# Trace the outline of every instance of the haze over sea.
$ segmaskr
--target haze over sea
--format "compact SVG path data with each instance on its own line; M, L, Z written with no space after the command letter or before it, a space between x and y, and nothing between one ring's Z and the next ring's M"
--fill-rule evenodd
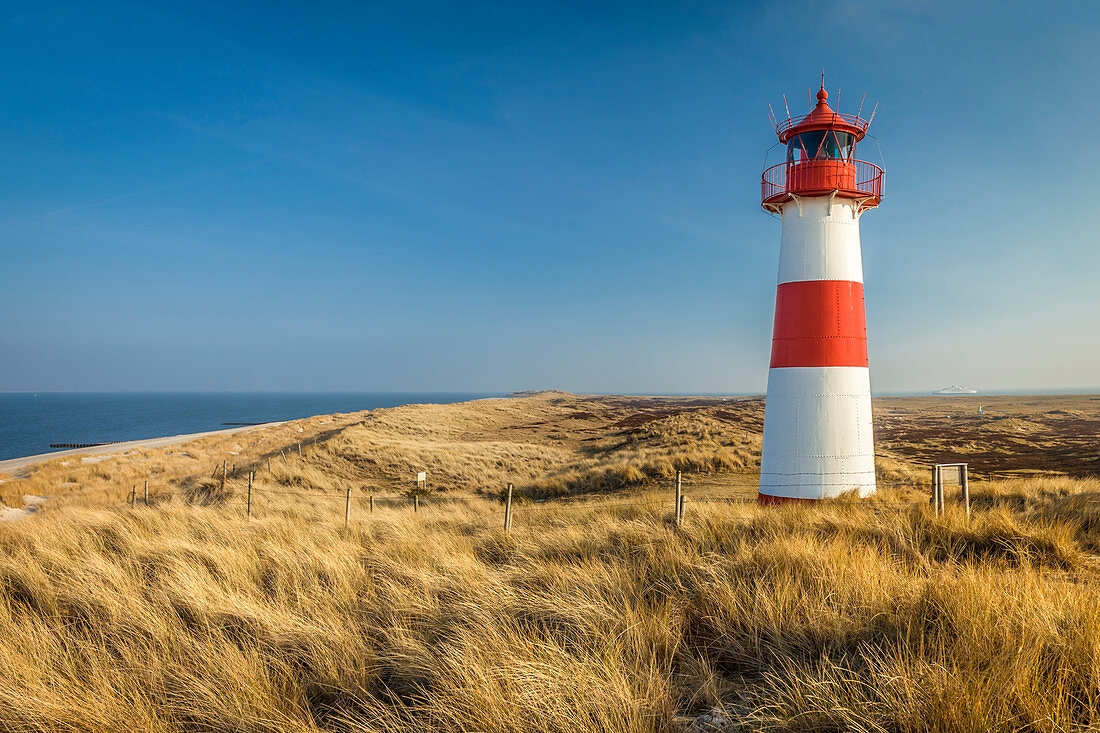
M0 393L0 460L50 452L50 443L92 443L126 441L223 429L226 422L267 422L302 418L314 415L350 412L416 403L450 403L499 395L475 393L353 393L173 392L145 393Z

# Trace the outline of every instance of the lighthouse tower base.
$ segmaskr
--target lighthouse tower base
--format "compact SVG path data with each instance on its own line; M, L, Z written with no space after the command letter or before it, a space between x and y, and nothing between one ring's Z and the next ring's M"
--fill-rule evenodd
M853 491L862 497L874 494L876 486L868 368L854 367L797 367L771 370L769 375L759 492L761 501L778 500L812 500L836 497Z
M775 319L766 404L759 493L761 501L811 501L855 493L862 497L875 493L875 466L859 230L859 203L828 196L799 198L782 206L783 225Z

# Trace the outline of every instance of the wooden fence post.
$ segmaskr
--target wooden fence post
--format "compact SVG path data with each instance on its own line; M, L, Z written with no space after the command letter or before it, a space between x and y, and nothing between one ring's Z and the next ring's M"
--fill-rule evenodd
M939 508L941 516L945 511L945 484L942 469L941 469L939 477Z
M302 456L302 450L301 443L299 443L297 444L299 456Z
M513 488L513 484L509 483L507 487L507 494L505 511L504 528L505 531L510 531L512 522L512 508Z
M372 494L369 498L369 506L370 512L374 513L374 495Z
M933 469L933 494L934 512L936 516L939 516L941 512L940 496L941 488L941 473L938 466Z
M679 501L679 522L682 523L685 515L686 497L685 495L681 495Z
M147 507L149 504L149 497L148 482L147 479L144 483L144 502Z
M136 508L136 484L132 486L131 502L131 508Z
M350 514L350 499L351 489L350 487L346 489L345 516L345 527L347 527L349 522Z
M970 501L968 485L968 467L964 465L960 467L962 496L964 504L967 521L970 521Z
M251 515L252 496L253 484L255 472L254 471L249 473L248 483L247 504L246 515L249 519Z
M413 504L414 512L418 512L419 502L419 495L414 495L414 500Z
M936 514L938 516L943 514L945 509L943 477L941 468L938 465L934 470L934 491Z
M681 522L682 511L681 507L682 491L682 475L680 471L676 472L674 507L675 526L679 526Z
M226 471L227 461L223 461L222 467L221 484L221 488L222 492L224 492L226 481Z
M930 502L933 507L935 515L939 515L939 497L938 493L939 481L939 470L938 466L933 466L932 471L932 481L931 498Z

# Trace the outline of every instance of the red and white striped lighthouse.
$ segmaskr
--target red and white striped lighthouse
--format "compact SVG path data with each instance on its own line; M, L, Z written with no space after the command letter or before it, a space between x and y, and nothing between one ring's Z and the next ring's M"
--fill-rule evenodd
M859 225L860 215L882 202L882 169L855 157L857 144L865 135L871 120L831 110L823 82L814 108L801 119L773 120L779 140L787 146L786 161L766 169L762 177L762 207L782 218L779 270L765 416L759 495L760 502L820 500L855 491L862 497L875 493L875 468Z

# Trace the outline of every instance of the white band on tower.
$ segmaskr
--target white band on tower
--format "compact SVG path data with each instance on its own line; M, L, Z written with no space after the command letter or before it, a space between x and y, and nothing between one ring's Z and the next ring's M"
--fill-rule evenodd
M822 499L853 491L865 496L875 492L875 469L868 368L864 367L795 367L771 369L769 373L764 439L759 491L768 496L793 499Z
M812 280L843 280L863 283L858 217L855 212L855 205L849 200L836 200L831 203L828 198L803 199L800 206L791 204L783 207L778 283Z

